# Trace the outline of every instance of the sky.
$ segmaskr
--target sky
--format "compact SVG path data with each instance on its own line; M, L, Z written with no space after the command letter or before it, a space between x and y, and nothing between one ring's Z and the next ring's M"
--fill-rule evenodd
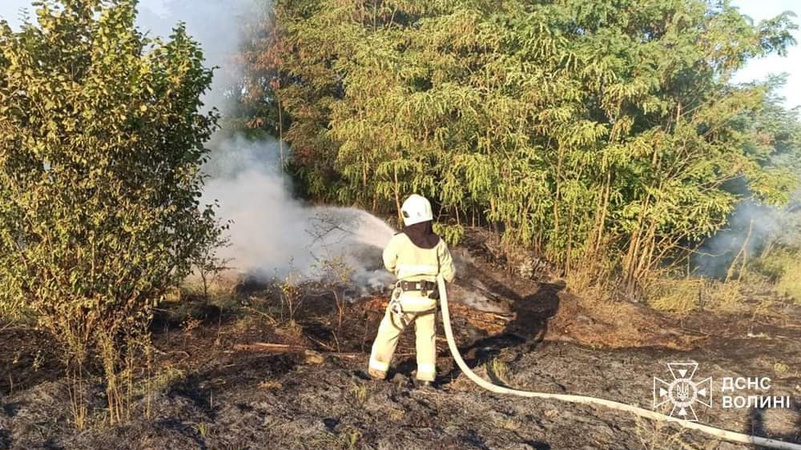
M787 73L788 77L787 83L780 93L785 99L785 106L789 108L801 106L801 32L797 30L794 35L799 44L791 48L786 57L773 56L757 60L753 60L743 69L735 75L735 82L746 82L765 79L769 74L776 74ZM745 14L751 17L755 22L775 16L784 11L792 11L797 14L796 21L801 23L801 0L735 0L731 3L736 6ZM158 34L163 31L172 24L163 19L169 12L165 4L165 0L140 0L140 23L152 24ZM0 0L0 16L10 22L13 27L19 25L18 12L21 8L30 7L30 0ZM191 20L187 20L189 23L188 32L193 33ZM202 34L203 29L196 30ZM203 39L199 39L203 42L210 42ZM209 18L210 22L216 18Z

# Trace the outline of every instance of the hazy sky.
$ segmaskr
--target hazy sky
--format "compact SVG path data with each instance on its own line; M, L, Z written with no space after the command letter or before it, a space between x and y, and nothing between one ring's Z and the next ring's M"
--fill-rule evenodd
M748 81L756 79L764 79L767 75L772 73L777 74L785 72L789 75L787 84L781 92L786 99L786 106L790 107L801 106L801 47L797 45L791 48L787 57L783 58L775 56L753 61L737 75L736 81ZM774 16L784 11L794 11L797 15L801 16L801 1L795 0L734 0L733 4L738 7L745 14L757 21ZM154 23L162 27L167 23L158 24L159 18L168 12L164 5L165 0L140 0L141 23ZM30 6L30 0L0 0L0 16L9 21L13 26L18 24L18 9ZM794 37L801 43L801 34L797 30ZM191 23L188 19L190 33L192 33ZM797 16L796 21L801 21L801 17ZM211 22L215 18L209 18Z

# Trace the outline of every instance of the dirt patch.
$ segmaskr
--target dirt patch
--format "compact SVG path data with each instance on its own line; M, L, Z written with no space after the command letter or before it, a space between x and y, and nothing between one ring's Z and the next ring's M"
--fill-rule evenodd
M477 295L481 295L484 303L480 303L484 311L499 313L496 318L508 317L508 323L502 330L476 320L470 322L487 330L492 335L508 335L528 341L540 342L544 340L573 342L580 345L601 348L662 347L680 350L688 350L702 344L705 339L704 333L694 333L678 326L675 319L643 305L623 301L609 302L581 298L566 292L564 283L558 280L533 282L505 269L498 270L500 257L485 249L485 254L491 254L493 259L464 257L460 268L462 275L449 295L453 302L472 308L476 303L473 299ZM484 241L472 242L471 252L480 252ZM464 313L457 308L455 314Z
M46 333L39 331L32 327L22 327L0 330L0 385L0 397L11 394L17 391L25 390L42 383L60 379L64 373L58 350Z
M556 315L552 318L550 330L546 338L550 340L564 340L598 348L660 347L678 350L690 350L704 343L708 339L706 335L690 332L677 326L676 320L644 306L625 302L607 303L596 302L590 305L575 295L559 293L559 309Z

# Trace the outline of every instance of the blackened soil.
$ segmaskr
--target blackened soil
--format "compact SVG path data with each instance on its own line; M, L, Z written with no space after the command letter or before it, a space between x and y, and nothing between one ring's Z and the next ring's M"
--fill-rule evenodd
M93 410L87 430L76 430L70 423L70 395L51 343L45 335L26 329L1 330L2 356L0 367L0 448L19 449L500 449L742 449L746 446L717 442L704 435L611 410L547 400L527 400L487 393L469 382L453 364L443 338L439 342L439 381L435 389L413 389L414 342L412 333L403 334L388 381L372 381L364 375L371 342L383 312L381 300L347 305L342 324L330 298L322 296L308 298L294 326L254 311L262 304L235 313L199 318L197 323L163 320L153 332L157 357L148 388L145 367L137 375L130 420L122 425L108 426L103 409L102 384L88 387ZM546 392L590 395L651 408L654 377L670 379L667 363L697 361L697 378L713 377L713 408L698 405L694 410L702 422L740 432L753 433L801 443L801 314L789 307L765 316L719 316L700 314L676 322L676 329L705 337L702 345L683 351L659 343L614 349L549 339L549 334L541 332L559 304L559 289L546 286L546 290L521 297L530 303L503 330L488 332L460 315L453 318L460 346L468 362L482 376L519 388ZM722 409L719 399L722 378L737 377L771 377L769 395L795 398L789 409ZM266 351L255 343L289 344L288 351Z

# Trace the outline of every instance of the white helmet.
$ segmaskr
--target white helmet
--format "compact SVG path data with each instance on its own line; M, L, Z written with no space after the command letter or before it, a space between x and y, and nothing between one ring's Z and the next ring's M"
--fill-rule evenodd
M401 209L404 225L407 226L427 221L433 220L433 214L430 202L424 197L413 193L403 204Z

